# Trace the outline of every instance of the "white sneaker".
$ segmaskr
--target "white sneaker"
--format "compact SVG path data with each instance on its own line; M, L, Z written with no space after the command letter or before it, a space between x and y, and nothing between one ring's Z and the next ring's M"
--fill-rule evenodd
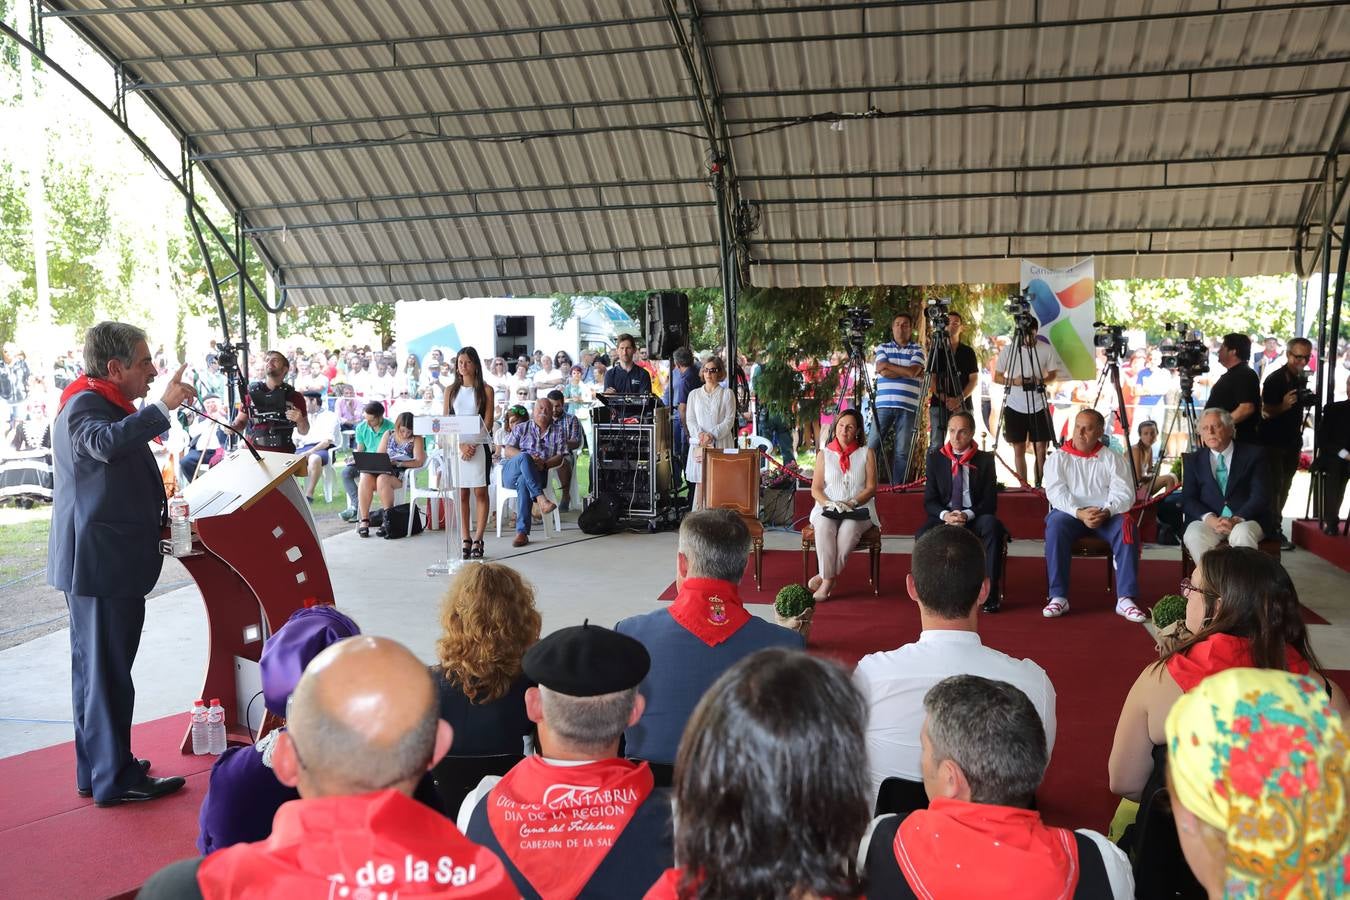
M1147 621L1147 616L1135 603L1132 598L1121 598L1116 605L1116 613L1131 622L1138 624Z
M1052 618L1059 617L1065 614L1069 611L1069 603L1066 598L1058 597L1053 597L1042 610L1043 617Z

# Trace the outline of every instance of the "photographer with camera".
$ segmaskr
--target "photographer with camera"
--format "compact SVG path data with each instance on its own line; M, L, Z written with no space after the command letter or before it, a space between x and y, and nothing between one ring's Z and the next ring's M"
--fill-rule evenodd
M233 423L236 429L247 428L246 436L257 448L292 454L296 452L292 434L297 433L303 436L308 434L309 428L306 400L285 380L290 368L289 361L280 351L270 350L264 356L265 379L250 383L242 399L241 408Z
M1263 421L1260 433L1261 442L1265 445L1271 475L1272 521L1279 530L1282 550L1293 551L1294 545L1283 533L1283 513L1294 475L1298 469L1306 411L1317 404L1316 395L1308 386L1306 367L1311 356L1312 344L1307 338L1297 337L1288 341L1285 366L1270 372L1261 391Z
M876 424L868 440L868 447L880 458L884 435L891 434L894 440L889 476L890 484L901 484L906 480L911 442L917 419L925 361L924 349L913 338L913 320L909 313L898 313L892 320L892 340L877 347L875 361L877 378L875 398Z
M1230 413L1236 428L1235 440L1241 443L1258 443L1261 418L1261 387L1259 375L1248 365L1251 353L1251 339L1245 334L1232 333L1224 336L1218 351L1218 362L1226 371L1213 385L1206 405L1210 408L1220 408Z
M1328 403L1323 410L1318 436L1319 450L1315 468L1322 473L1322 494L1321 519L1323 532L1330 535L1337 534L1340 524L1340 510L1347 482L1350 478L1350 399ZM1350 380L1347 380L1347 393L1350 393Z
M945 306L938 306L939 312L933 313L934 305L930 304L926 311L929 316L933 360L928 368L934 374L929 402L930 428L929 446L941 446L946 439L949 414L963 409L973 413L973 407L970 398L978 385L979 367L976 355L972 348L959 340L963 325L963 317ZM941 326L940 334L935 326Z
M995 367L994 382L1006 386L1003 414L1003 434L1015 450L1014 463L1019 481L1027 482L1026 449L1030 440L1035 457L1035 485L1040 487L1048 444L1053 438L1052 422L1047 403L1046 384L1058 379L1060 362L1049 344L1038 339L1038 321L1028 313L1018 319L1018 331L1022 336L1021 341L1007 346L1000 353Z

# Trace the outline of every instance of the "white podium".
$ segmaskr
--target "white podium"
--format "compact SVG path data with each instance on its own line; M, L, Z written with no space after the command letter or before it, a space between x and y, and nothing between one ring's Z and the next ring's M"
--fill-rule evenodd
M442 471L438 480L438 494L445 523L442 529L445 539L445 560L428 565L425 573L430 577L453 574L465 565L480 560L465 560L453 552L454 546L462 541L457 493L452 505L449 486L450 474L463 444L487 444L491 437L484 432L481 416L414 416L414 433L426 437L436 437L442 460Z

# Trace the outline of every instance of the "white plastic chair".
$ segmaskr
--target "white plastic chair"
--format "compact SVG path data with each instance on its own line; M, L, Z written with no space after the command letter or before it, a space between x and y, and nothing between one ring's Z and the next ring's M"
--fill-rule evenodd
M417 488L415 479L416 473L427 469L432 461L432 454L440 452L434 448L426 451L426 458L421 467L404 469L401 474L401 487L396 490L394 500L395 505L406 502L410 505L406 537L411 535L414 514L412 508L420 496L439 496L438 492L425 490Z
M496 489L495 511L496 519L496 534L498 538L502 537L503 513L508 502L514 502L517 498L517 491L513 488L505 486L502 480L502 474L503 464L499 464L494 468L492 480ZM560 533L562 529L559 510L556 505L556 497L551 487L545 486L542 494L555 504L555 508L551 515L554 523L554 530ZM548 515L543 518L543 538L548 539Z
M440 500L440 492L437 486L440 478L445 477L440 447L426 449L427 460L422 468L405 470L404 476L404 488L408 495L410 506L415 506L420 499ZM434 530L440 527L440 503L429 503L428 527ZM424 469L429 472L429 488L416 487L415 473ZM411 515L408 527L411 531Z
M579 508L581 504L579 481L577 474L577 465L578 453L574 451L568 454L568 459L572 469L572 475L568 490L569 506L574 509ZM559 466L548 470L548 486L550 490L556 492L561 490L561 483Z
M761 472L766 470L770 466L767 457L774 449L772 442L768 439L759 435L749 435L744 439L748 445L746 449L756 449L761 450L765 460L761 463Z

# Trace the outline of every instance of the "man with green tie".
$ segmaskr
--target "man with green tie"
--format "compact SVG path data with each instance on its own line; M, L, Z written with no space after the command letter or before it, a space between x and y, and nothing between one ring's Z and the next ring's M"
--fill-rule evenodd
M1235 426L1231 414L1220 408L1212 407L1205 410L1199 422L1199 432L1205 448L1184 456L1183 509L1187 523L1182 542L1197 565L1204 554L1221 543L1256 548L1265 535L1270 506L1266 467L1260 447L1234 441Z

